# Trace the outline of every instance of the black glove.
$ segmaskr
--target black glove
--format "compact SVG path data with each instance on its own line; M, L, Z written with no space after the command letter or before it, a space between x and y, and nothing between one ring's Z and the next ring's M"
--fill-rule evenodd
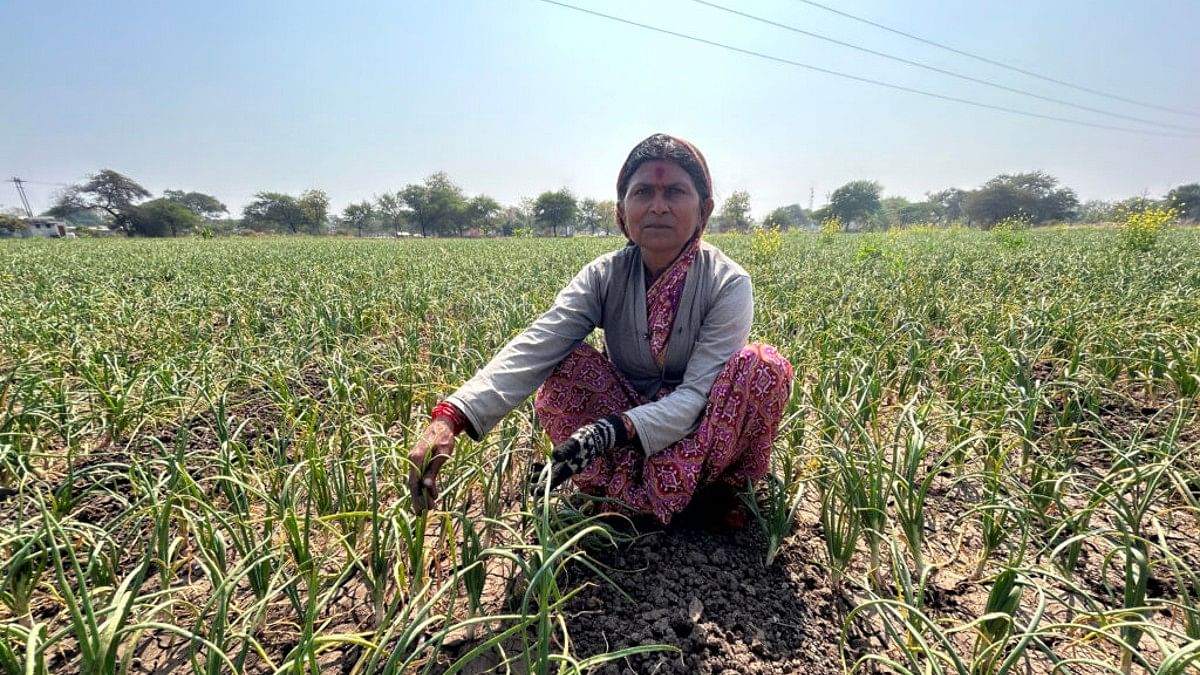
M585 425L577 430L566 440L552 450L549 480L549 488L554 489L573 475L585 469L596 456L612 448L626 444L629 439L622 415L611 415L593 423ZM538 463L530 467L534 493L544 491L541 475L544 467Z

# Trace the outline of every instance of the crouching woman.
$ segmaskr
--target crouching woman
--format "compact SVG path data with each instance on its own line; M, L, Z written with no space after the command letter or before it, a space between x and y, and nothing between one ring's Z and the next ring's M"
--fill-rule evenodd
M431 421L411 450L409 483L415 511L425 511L437 497L436 475L454 448L454 437L465 430L476 441L536 389L535 412L555 445L546 477L553 488L569 479L579 490L613 499L630 513L649 514L666 525L706 486L743 486L764 476L769 469L771 445L791 394L792 367L771 345L747 344L753 313L752 283L745 270L701 238L714 208L712 181L704 156L690 142L657 133L633 147L619 173L617 183L617 222L629 245L591 261L559 292L551 308L511 342L463 386L436 406ZM583 342L596 327L604 329L604 354Z

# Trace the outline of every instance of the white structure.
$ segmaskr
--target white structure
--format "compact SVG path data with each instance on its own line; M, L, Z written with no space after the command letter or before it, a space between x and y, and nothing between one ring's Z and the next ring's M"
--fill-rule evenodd
M35 217L27 219L27 227L22 236L27 237L66 238L75 238L75 227L54 218Z

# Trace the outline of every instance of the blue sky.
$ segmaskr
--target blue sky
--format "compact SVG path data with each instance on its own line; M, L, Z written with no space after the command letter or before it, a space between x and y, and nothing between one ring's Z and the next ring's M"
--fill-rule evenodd
M0 178L24 177L35 209L48 207L56 183L72 183L104 167L124 172L155 192L170 188L209 192L237 211L257 191L327 190L337 208L446 170L469 194L487 193L506 203L565 185L579 195L611 199L616 171L631 145L655 130L686 136L707 153L719 197L747 189L756 217L781 204L817 202L849 179L878 179L887 193L915 198L946 186L974 187L998 173L1043 169L1088 199L1162 194L1173 185L1200 181L1200 135L1176 138L1115 132L1011 115L879 88L607 21L534 0L446 0L442 2L36 2L0 1L0 93ZM1070 0L944 1L824 0L850 13L1067 81L1200 114L1200 2L1189 0L1131 2ZM801 62L981 102L1119 126L1145 126L1011 94L897 64L735 16L686 0L563 0L571 4ZM1085 94L969 60L863 25L795 0L713 0L755 15L1011 86L1129 115L1200 130L1200 116L1175 115ZM0 207L19 204L12 184L0 184Z

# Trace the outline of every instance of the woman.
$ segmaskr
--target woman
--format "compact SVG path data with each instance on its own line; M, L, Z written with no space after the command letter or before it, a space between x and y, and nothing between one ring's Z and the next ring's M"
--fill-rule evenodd
M437 499L436 475L454 448L454 437L464 430L476 441L537 388L535 411L555 446L549 473L550 488L570 479L583 491L613 498L632 512L651 514L664 524L685 508L700 487L713 484L741 487L764 476L769 469L770 447L789 398L792 366L771 346L747 343L753 312L752 286L746 271L701 238L714 208L711 177L703 155L690 142L658 133L636 145L622 167L617 180L617 222L629 245L588 263L558 295L552 307L497 354L477 375L433 409L431 422L410 452L413 508L422 513ZM582 341L596 327L605 329L606 356Z

